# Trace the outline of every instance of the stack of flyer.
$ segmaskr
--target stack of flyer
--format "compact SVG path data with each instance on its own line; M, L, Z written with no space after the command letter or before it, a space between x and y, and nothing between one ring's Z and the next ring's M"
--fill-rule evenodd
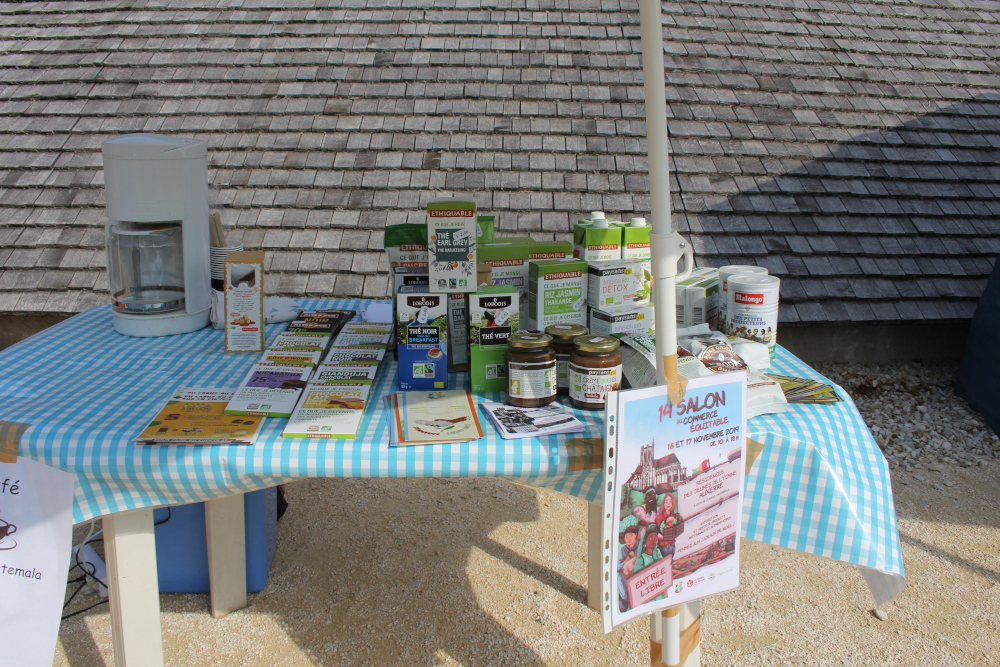
M280 417L290 417L317 363L328 347L333 336L340 333L355 312L342 310L319 310L302 312L298 319L290 323L286 331L280 334L244 378L225 408L225 415Z
M469 390L426 390L397 393L386 397L386 407L390 431L390 444L396 446L476 441L484 436L475 408L474 400Z
M350 322L344 326L327 351L323 362L317 367L292 413L282 435L288 437L333 438L352 438L356 437L379 366L386 353L392 330L392 324Z
M263 418L226 415L225 410L233 394L233 389L197 388L179 388L173 393L153 419L134 441L139 445L176 444L227 444L246 445L253 444L260 430Z

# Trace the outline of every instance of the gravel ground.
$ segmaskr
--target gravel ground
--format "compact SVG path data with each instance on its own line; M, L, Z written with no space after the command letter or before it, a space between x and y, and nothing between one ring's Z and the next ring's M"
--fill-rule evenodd
M290 484L290 510L279 526L279 545L267 589L251 596L249 608L214 621L207 612L208 595L161 595L167 665L260 665L268 667L318 665L648 665L648 623L639 619L605 636L598 614L586 608L586 504L574 498L497 479L453 480L355 480L313 479ZM991 456L999 441L950 389L955 368L902 365L829 365L819 369L851 392L890 459L908 584L903 593L875 616L870 594L854 566L743 540L741 588L704 602L702 645L704 665L1000 665L1000 460ZM55 666L113 665L106 604L62 623ZM87 592L71 608L82 608L97 600Z

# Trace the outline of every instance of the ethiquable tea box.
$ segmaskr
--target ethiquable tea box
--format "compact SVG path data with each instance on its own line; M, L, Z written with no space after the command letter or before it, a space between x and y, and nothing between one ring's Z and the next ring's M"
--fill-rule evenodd
M471 385L472 392L493 391L505 391L507 379L505 356L509 336L520 329L519 298L516 288L510 285L481 286L479 292L469 295L469 345Z
M236 415L251 415L275 417L286 417L290 416L301 393L312 373L312 368L303 366L281 366L266 364L255 364L237 389L225 410L225 414Z
M421 287L404 288L397 294L396 309L396 338L398 350L398 383L401 390L428 390L448 388L447 330L448 310L448 294L431 294Z
M640 261L633 260L599 260L589 262L588 275L588 305L592 308L600 309L609 306L622 305L638 301L643 290L644 269Z
M384 246L390 268L397 267L427 267L428 261L427 226L419 224L398 224L386 226L384 233Z
M533 260L554 259L569 259L573 258L573 247L571 243L567 241L554 241L552 242L533 242L529 243L529 261Z
M265 253L258 251L237 251L228 253L224 266L225 352L258 352L264 350L265 331L263 310Z
M429 286L436 293L464 293L476 291L476 276L478 228L475 203L453 199L442 199L429 202L427 210L428 258Z
M469 356L467 328L466 294L449 294L448 301L448 348L449 372L463 372L468 370Z
M530 246L528 242L522 239L513 239L507 241L485 244L480 247L479 261L490 268L492 285L511 285L518 291L521 318L525 319L527 315Z
M548 325L560 323L574 323L587 326L587 262L579 259L533 261L529 263L529 279L528 312L525 329L543 331Z

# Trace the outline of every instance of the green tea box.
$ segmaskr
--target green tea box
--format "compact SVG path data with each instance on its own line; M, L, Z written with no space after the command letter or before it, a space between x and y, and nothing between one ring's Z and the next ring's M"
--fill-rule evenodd
M519 293L512 285L481 286L478 292L469 295L469 332L468 337L472 392L505 391L507 376L504 357L509 336L520 329Z
M648 295L644 280L644 269L640 260L599 260L588 262L588 306L592 308L601 308L640 301Z
M590 334L612 335L619 334L646 334L655 332L655 323L653 307L649 304L634 303L618 306L608 306L602 309L595 308L590 311Z
M386 226L384 236L384 245L390 269L394 267L427 267L428 259L427 225L418 224L398 224Z
M529 244L523 240L518 239L481 245L479 251L479 261L490 267L492 285L511 285L518 291L519 299L521 320L525 319L527 315L527 301L529 274Z
M548 325L560 323L574 323L587 326L587 262L581 259L555 259L529 262L528 312L524 328L530 330L544 330Z
M396 299L396 337L398 352L398 382L400 390L431 390L448 388L448 335L448 294L428 293L426 286L402 287Z
M571 243L567 241L554 241L552 242L533 242L529 244L529 261L533 260L554 259L564 259L573 258L573 247Z
M574 229L573 255L576 258L588 261L622 259L622 232L620 226L610 225L606 219L601 217L595 219L579 220Z
M439 199L429 203L427 209L428 263L430 288L438 294L475 292L476 276L478 226L475 203L456 199Z

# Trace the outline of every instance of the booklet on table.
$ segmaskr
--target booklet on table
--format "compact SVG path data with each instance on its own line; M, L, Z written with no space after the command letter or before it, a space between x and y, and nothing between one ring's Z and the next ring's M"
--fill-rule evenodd
M483 431L475 409L474 399L468 390L433 390L402 392L385 397L388 419L390 427L390 444L399 446L473 441L483 437Z
M253 444L259 432L264 417L227 415L225 410L234 393L235 389L191 388L178 388L170 397L162 408L135 440L138 445L175 444Z

